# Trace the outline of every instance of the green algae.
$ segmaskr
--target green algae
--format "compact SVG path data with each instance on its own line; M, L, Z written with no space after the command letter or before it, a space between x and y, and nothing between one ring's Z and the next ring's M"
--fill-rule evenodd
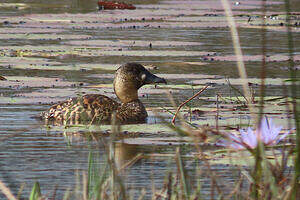
M223 153L218 153L214 155L210 155L212 159L209 160L209 163L213 165L218 164L232 165L239 166L246 166L251 167L249 166L254 166L255 162L255 157L247 151L239 151L231 150L225 151L227 150L222 150ZM273 149L275 150L267 150L265 155L268 162L272 164L278 164L278 160L280 162L282 159L282 151ZM293 160L290 156L287 162L287 166L293 166ZM218 154L222 154L219 157Z

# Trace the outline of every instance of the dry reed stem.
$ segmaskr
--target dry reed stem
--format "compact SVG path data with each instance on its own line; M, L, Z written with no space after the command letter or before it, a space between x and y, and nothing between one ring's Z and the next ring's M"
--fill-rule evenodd
M143 188L141 192L141 194L138 199L139 200L143 200L146 194L146 190Z
M6 186L0 179L0 189L5 196L6 196L8 200L17 200L15 196L12 194L11 190L7 187Z
M82 174L83 178L83 200L88 200L88 189L89 191L88 186L88 182L87 178L88 180L86 173L84 173Z
M167 195L166 200L171 200L172 194L172 173L169 173L168 178L167 191Z
M241 176L238 181L238 184L237 182L234 188L226 198L226 199L230 199L234 197L233 196L235 193L236 195L239 194L240 190L242 190L241 186L243 179L243 177Z
M68 188L65 192L63 198L63 200L69 200L71 195L70 188Z
M26 184L24 183L22 183L18 192L17 197L18 200L22 197L21 196Z
M121 167L119 170L119 171L124 170L124 169L129 167L131 166L141 159L145 157L143 153L140 153L137 155L132 159L127 162L123 165Z
M188 190L186 182L186 176L185 178L184 168L180 152L180 148L178 146L176 149L176 153L175 157L178 173L180 181L181 195L181 199L187 199L189 196Z
M8 80L6 78L0 75L0 79L1 81Z
M151 181L152 185L151 190L152 188L152 196L151 200L155 200L156 189L154 183L153 179L154 181L153 177L152 177L151 176ZM153 176L153 173L152 175Z
M175 124L175 120L179 111L185 104L189 102L193 99L199 95L208 88L209 85L206 85L206 86L202 88L202 89L187 100L185 102L181 103L177 109L175 114L174 115L172 120L172 124Z

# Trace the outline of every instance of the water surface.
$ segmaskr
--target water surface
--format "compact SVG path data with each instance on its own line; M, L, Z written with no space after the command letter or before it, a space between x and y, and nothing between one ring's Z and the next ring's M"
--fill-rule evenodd
M122 144L123 139L117 138L114 150L116 161L119 165L140 153L149 154L173 154L176 146L182 146L183 155L190 155L195 152L194 146L183 142L168 141L164 138L178 136L174 131L163 127L162 122L153 112L157 108L169 122L172 116L164 110L169 109L175 111L165 92L170 90L176 103L180 103L190 97L207 83L214 83L209 89L185 108L185 115L191 109L207 110L205 114L197 118L192 118L195 125L216 125L216 94L229 98L219 103L224 109L219 112L219 127L231 126L236 128L242 124L251 124L248 111L227 111L235 106L235 97L239 96L228 84L227 77L235 87L240 88L235 60L229 59L234 54L229 30L222 12L215 11L217 18L205 16L214 12L209 9L200 7L201 2L193 1L197 6L193 8L186 5L174 10L174 4L167 1L127 1L137 5L137 11L97 11L96 1L71 0L59 1L36 1L32 0L21 4L14 4L10 1L0 7L0 74L9 80L0 83L0 138L1 142L0 177L12 190L16 194L21 185L25 182L24 197L28 196L35 180L40 182L43 194L50 196L57 185L57 197L61 198L67 189L74 187L76 180L76 172L86 172L89 152L95 152L101 167L105 161L106 153L105 141L110 140L107 136L96 142L90 138L71 134L63 127L49 129L41 122L32 117L47 109L50 104L84 93L99 93L114 97L112 86L113 72L121 63L136 62L155 65L151 68L153 73L166 77L169 84L165 86L150 86L140 90L140 97L150 113L147 130L143 130L143 125L132 128L124 127L123 132L128 129L139 133L136 137ZM289 92L281 83L289 77L288 62L284 57L288 51L286 32L281 30L278 24L275 30L266 31L267 42L266 47L267 55L274 56L276 61L267 62L267 74L266 95L270 98L282 97ZM126 184L132 188L137 196L144 187L147 191L147 199L151 196L152 180L157 188L161 187L167 171L176 169L173 156L161 157L143 158L124 173ZM256 96L259 96L259 84L261 61L254 56L261 55L261 30L247 24L248 17L239 17L239 32L243 53L250 58L246 62L248 75L251 79ZM286 119L291 117L291 113L285 104L287 100L283 98L267 104L266 113L286 129L293 125ZM235 167L224 164L212 164L212 168L227 184L236 182ZM200 165L202 172L207 170L203 162L186 159L186 165L192 177L196 172L196 165ZM299 28L293 27L294 40L295 64L299 65ZM234 8L234 12L257 15L259 6L251 5L245 9ZM210 178L202 174L203 195L210 194ZM283 5L271 3L269 9L275 12L280 11ZM140 138L154 138L151 145L141 142ZM98 127L106 133L110 127ZM82 129L79 135L84 135L87 129ZM216 56L221 56L225 60L217 60ZM178 1L178 5L182 5L182 1Z

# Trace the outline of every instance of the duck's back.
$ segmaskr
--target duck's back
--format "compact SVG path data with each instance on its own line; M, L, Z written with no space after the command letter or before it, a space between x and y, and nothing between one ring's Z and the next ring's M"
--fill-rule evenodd
M72 98L68 100L52 106L48 111L42 113L41 117L46 120L47 123L62 124L84 124L88 123L89 124L110 122L113 112L117 111L120 104L106 96L97 94L89 94L81 97Z

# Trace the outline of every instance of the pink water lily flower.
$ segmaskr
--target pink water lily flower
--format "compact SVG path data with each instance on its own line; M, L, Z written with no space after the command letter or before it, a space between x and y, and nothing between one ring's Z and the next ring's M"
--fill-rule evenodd
M223 141L220 143L224 146L228 146L231 147L235 149L241 149L248 148L252 149L256 148L259 140L265 145L269 146L277 144L280 141L290 133L288 132L280 136L279 134L282 128L282 126L276 126L272 123L272 119L267 120L267 117L263 117L260 124L260 127L254 131L250 127L246 130L248 131L243 130L239 130L240 134L239 135L232 133L228 133L224 134L230 139L227 141Z

